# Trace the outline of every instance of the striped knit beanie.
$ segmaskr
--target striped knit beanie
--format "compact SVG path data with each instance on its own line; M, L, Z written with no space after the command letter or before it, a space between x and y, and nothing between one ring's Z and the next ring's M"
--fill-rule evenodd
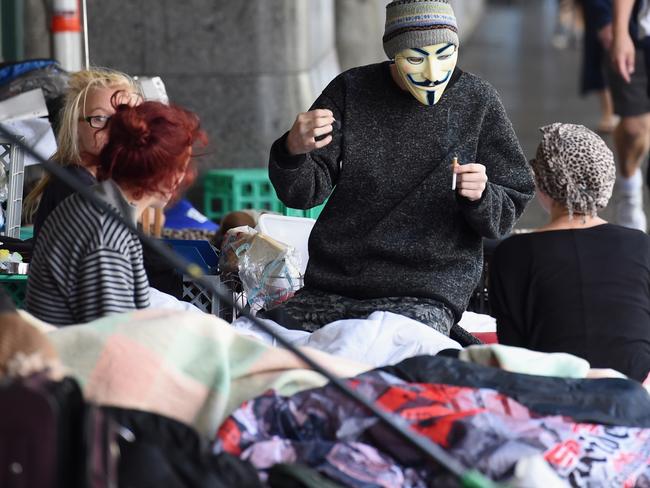
M443 43L451 43L458 46L459 42L456 18L448 0L394 0L386 6L386 17L385 32L383 38L383 44L385 52L390 59L394 59L395 55L404 49L427 46Z
M575 213L595 216L597 211L605 207L611 197L616 175L614 156L603 140L592 131L581 125L555 123L541 128L542 140L538 147L535 159L531 162L538 188L554 200L566 206L571 216Z

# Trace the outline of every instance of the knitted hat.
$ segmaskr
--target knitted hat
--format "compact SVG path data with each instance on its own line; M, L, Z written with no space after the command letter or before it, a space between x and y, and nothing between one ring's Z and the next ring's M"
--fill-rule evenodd
M397 53L405 49L433 45L443 43L451 43L458 46L459 42L456 18L448 0L395 0L386 6L386 21L383 39L384 50L389 58L393 59Z
M577 213L594 216L598 210L606 206L611 196L615 180L616 172L613 154L602 139L592 131L581 125L556 123L540 128L542 139L538 147L535 159L531 163L539 189L556 201L566 206L570 216Z

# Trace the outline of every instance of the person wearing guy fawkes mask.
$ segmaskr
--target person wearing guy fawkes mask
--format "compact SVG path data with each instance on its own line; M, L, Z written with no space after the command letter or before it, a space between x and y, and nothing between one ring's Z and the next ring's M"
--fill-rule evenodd
M280 199L290 208L312 208L330 197L311 233L305 287L273 314L286 326L312 331L335 320L366 317L374 311L387 311L407 316L448 334L453 324L459 320L480 277L482 269L482 237L499 238L509 233L535 191L525 156L495 89L485 81L456 67L459 47L456 19L448 0L399 0L386 5L386 27L383 44L390 61L351 69L335 78L307 112L298 115L291 129L272 145L269 166L270 177ZM456 155L459 165L451 165Z

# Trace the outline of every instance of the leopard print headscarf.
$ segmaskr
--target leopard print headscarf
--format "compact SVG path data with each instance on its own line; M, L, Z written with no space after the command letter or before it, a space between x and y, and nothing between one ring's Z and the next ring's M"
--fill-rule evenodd
M566 206L571 218L574 213L595 216L598 211L606 206L612 194L616 173L613 154L602 139L592 131L581 125L554 123L540 128L542 139L538 147L535 159L531 162L538 188L556 201Z

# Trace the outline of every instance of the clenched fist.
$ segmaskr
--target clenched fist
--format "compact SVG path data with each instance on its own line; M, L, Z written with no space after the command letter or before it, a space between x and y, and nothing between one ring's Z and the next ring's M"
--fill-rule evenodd
M332 111L325 109L317 109L311 111L299 114L296 119L288 135L286 142L288 152L292 155L304 154L325 146L332 141L332 135L333 125L335 120ZM326 135L322 139L316 140L316 138Z

